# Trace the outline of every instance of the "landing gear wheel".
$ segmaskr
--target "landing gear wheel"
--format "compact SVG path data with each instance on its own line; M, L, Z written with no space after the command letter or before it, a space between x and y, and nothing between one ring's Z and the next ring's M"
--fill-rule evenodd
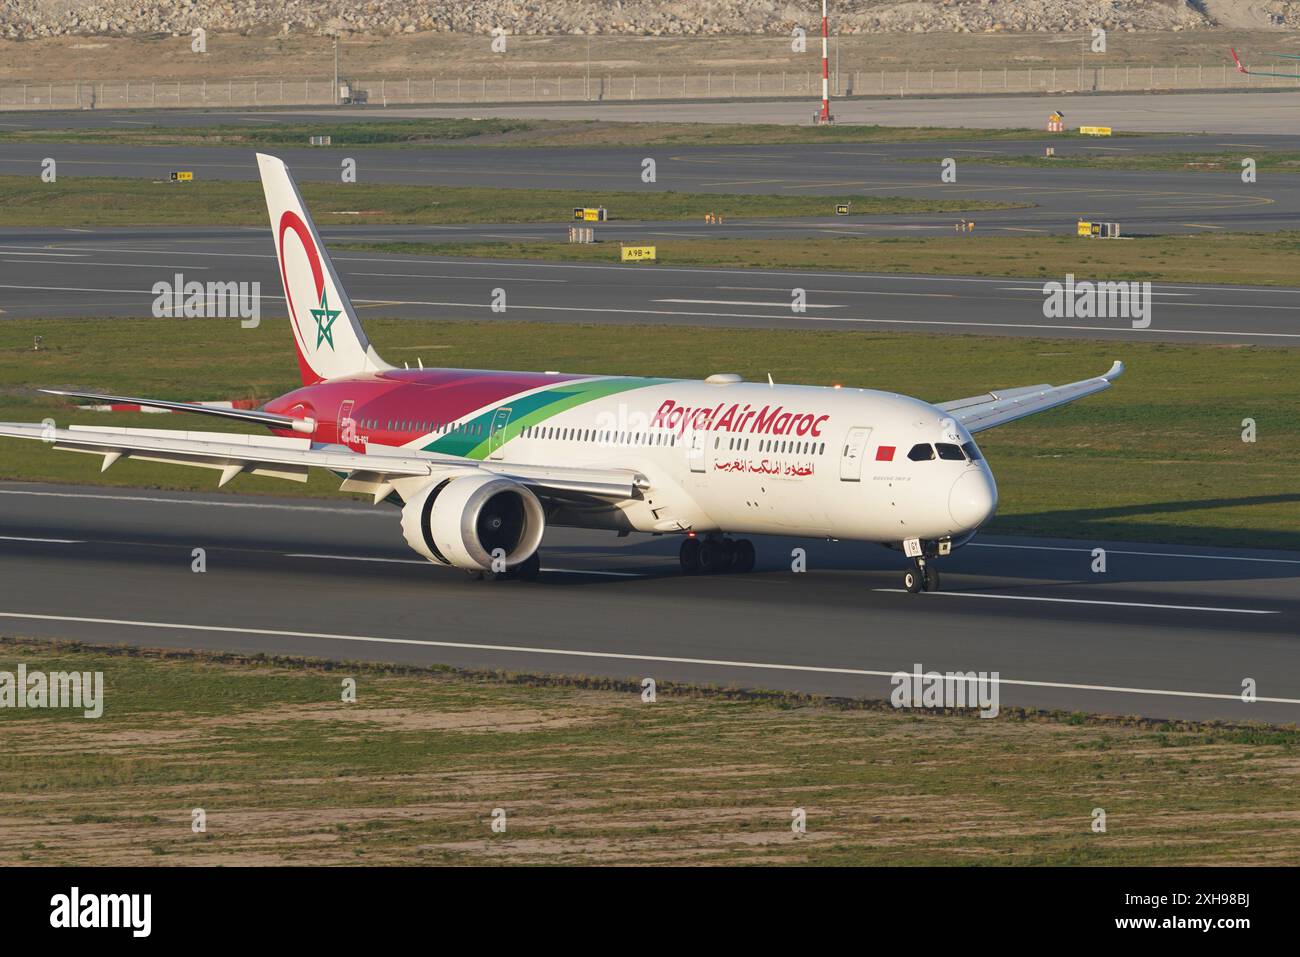
M728 558L726 546L723 542L706 540L700 543L698 551L698 569L701 574L714 574L726 570L728 563Z
M910 569L904 573L903 581L905 589L910 593L919 593L923 587L923 580L922 575L917 569Z
M701 543L697 538L689 537L683 540L679 553L679 558L683 572L688 575L693 575L700 572L699 556Z
M930 592L938 592L940 589L940 580L937 568L931 564L927 564L924 569L922 586L925 591Z
M533 553L530 557L523 562L518 564L512 571L514 572L514 577L524 581L536 581L540 574L540 550Z
M750 540L742 539L735 542L735 558L733 570L738 573L747 573L753 570L756 560L756 549Z
M719 572L724 573L732 572L736 570L738 555L737 543L730 539L724 539L721 545L721 551L723 558Z

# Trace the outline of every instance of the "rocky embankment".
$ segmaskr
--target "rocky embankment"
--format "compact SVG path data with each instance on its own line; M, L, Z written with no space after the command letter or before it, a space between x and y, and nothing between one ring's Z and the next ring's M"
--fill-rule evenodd
M398 34L436 31L486 34L498 27L512 34L628 35L787 34L797 25L811 30L820 18L817 0L795 3L778 0L691 0L684 2L581 0L365 0L344 5L332 0L13 0L0 0L0 38L19 39L74 35L141 35L190 32L194 27L259 34L330 33ZM1101 26L1115 30L1184 30L1214 25L1203 4L1179 0L833 0L836 29L843 34L875 32L1058 32ZM1291 2L1254 4L1273 8L1288 21L1293 18ZM1294 17L1300 23L1300 3Z

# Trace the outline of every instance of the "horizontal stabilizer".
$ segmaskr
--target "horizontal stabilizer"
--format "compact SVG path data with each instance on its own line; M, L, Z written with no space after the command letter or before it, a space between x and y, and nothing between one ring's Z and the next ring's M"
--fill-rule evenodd
M253 423L273 428L288 429L309 434L315 430L315 421L309 418L300 419L289 416L257 410L205 404L98 394L64 390L43 389L48 394L83 399L111 405L138 406L175 412L188 412Z

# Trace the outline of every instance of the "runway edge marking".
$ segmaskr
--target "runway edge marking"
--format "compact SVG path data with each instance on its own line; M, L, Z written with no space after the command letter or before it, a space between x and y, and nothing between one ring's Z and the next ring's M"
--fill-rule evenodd
M901 670L888 671L822 666L740 661L504 645L320 633L224 626L4 612L0 612L0 618L27 620L109 625L144 628L331 640L366 643L505 652L675 664L685 664L891 678ZM1167 690L1002 678L993 679L1001 685L1223 700L1242 702L1241 694ZM1254 702L1300 705L1300 699L1259 696Z
M1275 610L1267 610L1223 607L1167 604L1144 602L1074 598L949 591L927 593L929 594L956 597L1020 601L1030 601L1069 604L1077 604L1170 610L1210 612L1257 615L1273 615L1281 613ZM876 588L872 591L880 593L906 593L906 589L898 588Z

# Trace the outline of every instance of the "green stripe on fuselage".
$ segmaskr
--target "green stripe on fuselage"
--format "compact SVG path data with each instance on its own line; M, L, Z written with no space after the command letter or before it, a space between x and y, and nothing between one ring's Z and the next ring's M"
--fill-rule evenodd
M668 383L671 379L617 377L582 383L568 383L563 386L504 401L467 422L464 431L441 436L424 446L424 450L475 459L485 459L490 452L492 423L500 409L510 408L511 415L498 444L503 444L518 436L524 429L537 425L558 414L591 401L630 390Z

